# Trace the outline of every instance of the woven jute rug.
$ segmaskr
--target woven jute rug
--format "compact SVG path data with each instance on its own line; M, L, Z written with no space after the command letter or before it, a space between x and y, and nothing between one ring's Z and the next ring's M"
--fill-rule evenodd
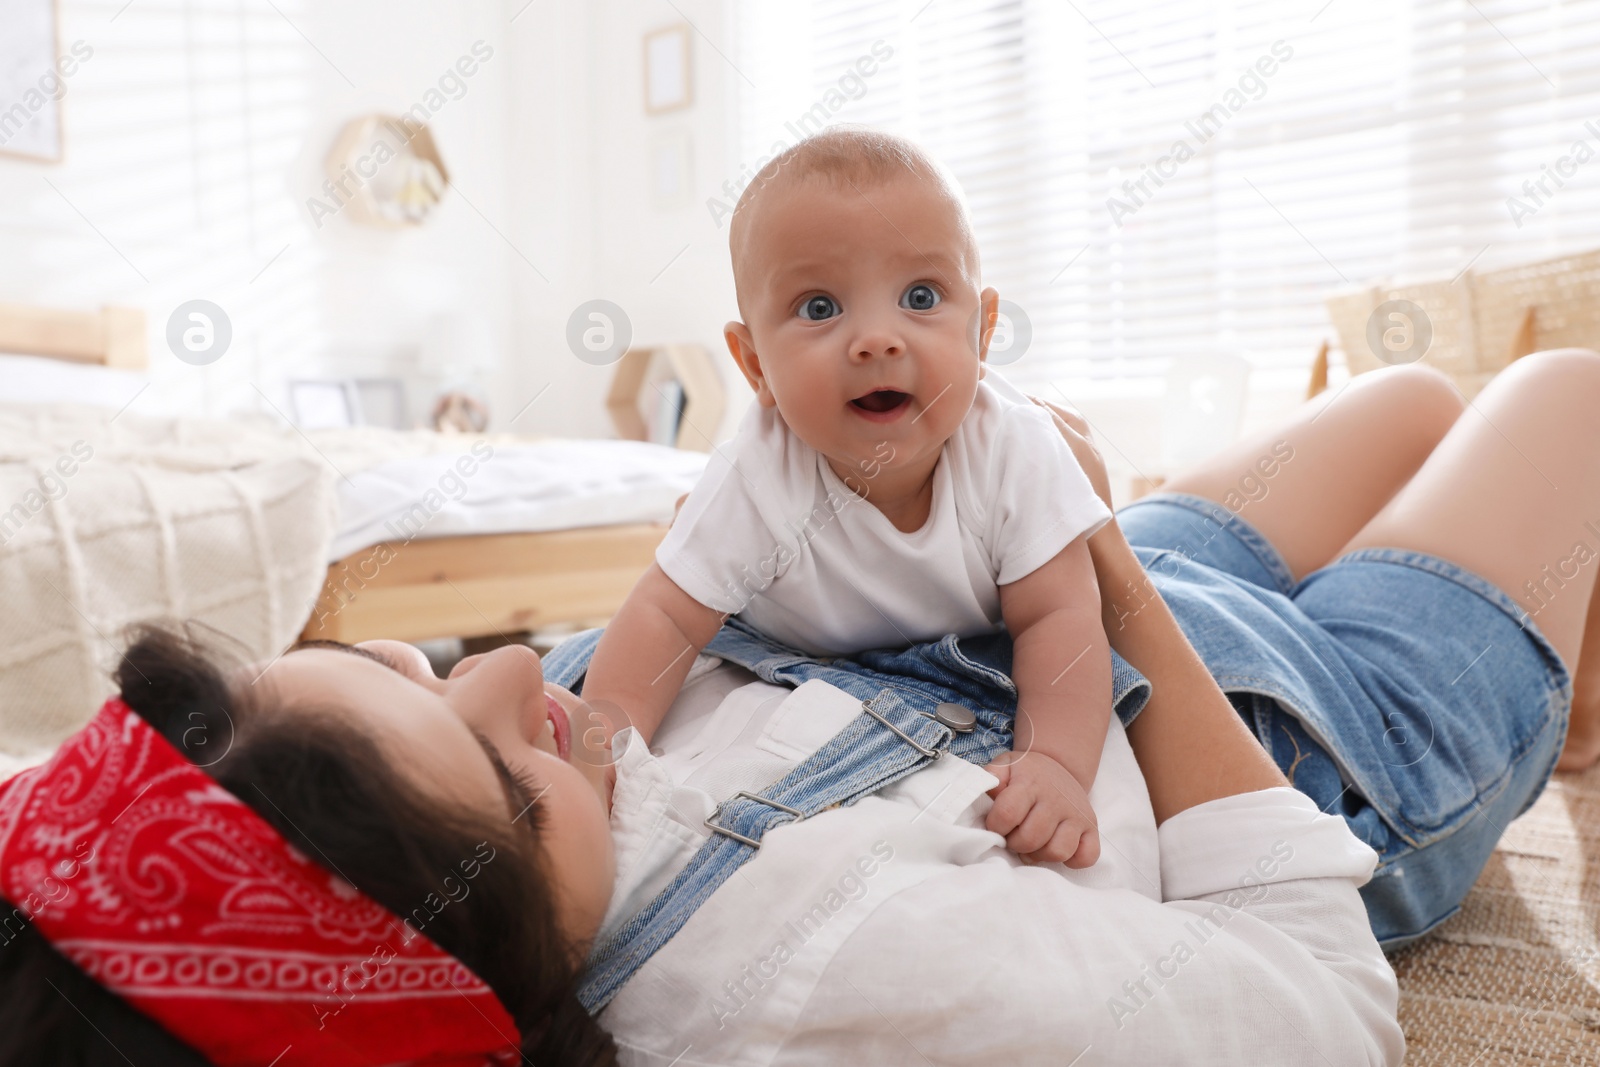
M1408 1038L1408 1066L1493 1067L1501 1065L1600 1065L1600 766L1579 774L1557 774L1533 808L1510 826L1460 912L1430 937L1391 957L1401 983L1400 1020Z

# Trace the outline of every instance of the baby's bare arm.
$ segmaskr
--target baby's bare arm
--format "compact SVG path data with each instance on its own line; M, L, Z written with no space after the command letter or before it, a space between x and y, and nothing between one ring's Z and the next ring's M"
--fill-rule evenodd
M1085 538L1078 538L1050 561L1020 580L1000 587L1002 612L1013 639L1013 679L1020 693L1013 750L1018 753L1038 752L1054 759L1072 774L1087 793L1097 772L1111 713L1112 682L1109 644L1101 619L1101 605L1096 575Z
M716 635L726 616L693 600L653 562L606 628L590 662L583 688L583 699L593 708L605 714L609 705L618 708L622 719L616 726L633 725L648 743L677 695L697 653Z

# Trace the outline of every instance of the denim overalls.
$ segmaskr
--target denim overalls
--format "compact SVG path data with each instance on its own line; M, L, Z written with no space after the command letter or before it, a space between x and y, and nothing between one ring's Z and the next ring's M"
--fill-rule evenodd
M947 751L980 766L1010 748L1017 693L1010 679L1011 641L1003 634L964 639L953 636L907 649L866 652L853 659L816 660L781 645L732 618L706 648L708 653L745 667L767 682L795 687L817 678L863 700L864 712L787 775L757 795L742 794L724 802L708 825L716 831L662 893L591 953L578 995L586 1008L595 1014L740 865L752 858L766 829L792 818L804 818L835 805L851 803L912 772ZM593 629L570 638L544 658L545 679L576 690L602 633ZM1125 726L1148 701L1150 682L1113 651L1113 706ZM936 719L935 709L946 703L960 704L977 718L970 732L954 732Z
M1361 891L1376 937L1389 951L1430 931L1458 910L1510 822L1535 801L1559 755L1571 699L1569 672L1534 622L1503 590L1448 560L1409 550L1376 547L1350 553L1297 580L1276 548L1245 519L1209 499L1161 492L1120 508L1116 521L1207 669L1290 781L1325 812L1342 815L1354 834L1379 853L1379 868Z
M818 660L773 641L732 617L706 648L706 653L747 668L764 681L793 688L816 678L866 701L887 689L896 693L913 711L930 716L938 703L959 703L977 715L977 729L954 738L949 751L980 766L1011 746L1017 695L1010 676L1012 651L1010 636L1003 633L966 638L951 636L901 650L873 650L849 659ZM543 660L545 679L576 691L602 632L599 628L576 634L551 651ZM1126 727L1145 706L1151 689L1147 679L1113 650L1113 708Z

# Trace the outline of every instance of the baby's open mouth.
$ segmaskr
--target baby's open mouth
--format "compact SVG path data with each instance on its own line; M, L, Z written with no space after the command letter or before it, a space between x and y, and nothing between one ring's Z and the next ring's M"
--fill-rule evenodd
M911 401L911 394L891 389L879 389L852 400L851 404L864 411L876 414L890 413Z

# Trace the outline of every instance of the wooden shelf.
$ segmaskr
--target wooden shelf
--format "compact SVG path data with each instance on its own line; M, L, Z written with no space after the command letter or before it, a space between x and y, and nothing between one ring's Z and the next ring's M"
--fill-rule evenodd
M685 402L675 444L681 449L709 452L713 446L725 411L726 397L722 379L709 353L703 346L692 344L670 344L631 349L625 353L616 368L607 397L606 405L619 436L628 440L648 440L648 429L640 412L641 396L647 387L649 370L657 354L665 356L684 391Z

